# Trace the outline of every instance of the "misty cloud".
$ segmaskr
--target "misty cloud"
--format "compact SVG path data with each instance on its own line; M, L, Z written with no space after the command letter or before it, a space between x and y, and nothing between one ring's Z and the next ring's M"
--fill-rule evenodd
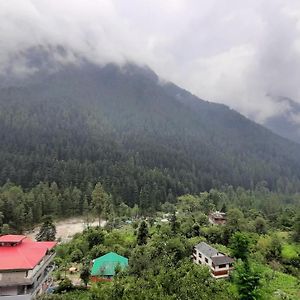
M226 1L182 0L147 1L135 0L126 1L118 0L21 0L0 1L0 72L5 73L10 65L17 74L26 75L35 71L24 59L23 52L32 47L42 47L49 50L61 45L66 53L53 52L53 60L60 64L76 62L80 56L100 64L115 62L121 64L127 61L134 61L140 64L147 64L165 79L172 81L189 90L200 97L211 101L224 103L261 122L274 115L289 110L289 106L284 102L273 101L278 96L286 96L300 102L300 87L298 81L300 77L300 1L286 0L245 1L233 0Z

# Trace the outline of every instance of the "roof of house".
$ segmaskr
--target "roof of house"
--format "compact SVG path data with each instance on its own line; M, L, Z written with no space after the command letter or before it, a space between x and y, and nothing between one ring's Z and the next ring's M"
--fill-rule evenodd
M19 243L24 239L27 237L23 235L4 235L0 237L0 243Z
M211 212L210 217L217 219L221 219L225 220L226 218L226 213L221 212L217 211L216 211L212 213Z
M216 256L211 258L214 265L219 266L217 265L228 264L234 262L234 258L233 260L232 258L225 255L223 256Z
M128 264L128 260L127 258L117 254L118 253L110 252L94 260L92 269L91 274L93 276L111 276L115 275L115 268L119 265L121 269L127 268Z
M55 247L56 242L37 242L33 241L25 236L19 235L8 235L0 237L0 270L28 270L32 269L41 261L48 251Z
M207 243L203 242L202 242L195 246L195 247L198 251L202 253L206 256L210 258L211 257L216 255L220 252L218 250L210 246Z

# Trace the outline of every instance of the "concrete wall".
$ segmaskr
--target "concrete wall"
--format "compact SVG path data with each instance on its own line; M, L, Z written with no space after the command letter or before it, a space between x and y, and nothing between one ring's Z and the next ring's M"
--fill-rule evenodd
M12 295L16 295L18 293L18 289L17 286L12 286L8 287L1 287L0 290L0 298L1 296Z
M20 283L25 283L25 279L26 273L25 271L14 271L12 272L4 272L0 273L0 287L3 286L15 285Z
M198 264L203 264L207 265L212 268L213 268L212 263L212 262L211 258L206 256L202 253L201 253L196 249L194 249L193 255L197 257L196 258L193 258L194 262ZM223 256L223 254L219 253L215 256ZM199 254L201 254L201 258L200 256ZM207 263L206 261L205 259L207 259Z

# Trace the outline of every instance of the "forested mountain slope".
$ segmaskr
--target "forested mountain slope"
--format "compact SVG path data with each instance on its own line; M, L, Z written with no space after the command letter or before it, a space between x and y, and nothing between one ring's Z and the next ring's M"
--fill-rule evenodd
M285 97L277 97L274 101L282 104L287 107L285 111L278 115L272 117L266 120L264 124L266 127L270 129L274 132L282 136L287 138L300 144L300 104L293 100L289 98Z
M150 69L129 64L121 68L111 64L101 67L86 63L77 66L70 66L50 75L44 73L23 82L21 86L1 88L0 96L0 183L5 183L8 178L12 181L25 187L30 187L41 181L56 182L62 186L76 185L83 189L90 183L100 180L116 198L120 197L129 204L137 203L146 208L150 203L155 206L169 198L179 194L197 192L227 184L248 188L265 179L271 189L294 191L300 188L300 146L278 136L223 105L211 103L201 100L171 83L161 83L159 79Z

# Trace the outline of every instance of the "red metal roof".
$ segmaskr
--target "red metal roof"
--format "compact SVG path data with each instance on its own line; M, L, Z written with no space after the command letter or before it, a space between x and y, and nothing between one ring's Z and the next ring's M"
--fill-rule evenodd
M17 243L21 242L25 237L26 239L26 236L22 235L5 235L0 237L0 244L1 242L8 243Z
M9 235L0 237L0 242L9 243L20 243L14 246L10 246L6 245L0 246L0 270L28 270L32 269L41 261L48 251L55 247L56 242L36 242L24 236L17 236Z

